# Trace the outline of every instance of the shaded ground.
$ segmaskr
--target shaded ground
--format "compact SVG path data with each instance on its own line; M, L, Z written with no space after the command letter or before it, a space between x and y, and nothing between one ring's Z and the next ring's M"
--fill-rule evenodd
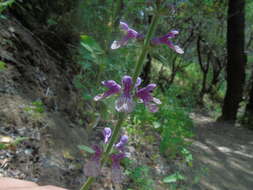
M207 117L200 115L193 114L193 117L197 126L196 130L197 134L196 139L191 148L193 154L195 167L207 167L208 169L205 176L200 180L200 184L194 186L192 189L197 190L252 190L253 188L253 132L238 126L234 126L223 123L218 123Z
M43 42L15 19L0 19L0 60L6 64L6 68L0 71L0 143L11 143L21 137L27 138L15 146L4 149L0 149L0 177L3 176L29 180L43 184L53 184L73 189L80 186L80 180L84 181L82 166L84 161L76 145L87 143L87 135L84 129L85 123L79 123L80 114L79 110L84 108L80 103L78 93L73 84L73 77L76 69L70 60L64 58Z

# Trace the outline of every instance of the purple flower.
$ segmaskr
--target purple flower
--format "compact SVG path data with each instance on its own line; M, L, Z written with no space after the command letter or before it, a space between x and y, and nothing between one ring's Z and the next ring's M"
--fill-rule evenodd
M104 93L98 95L94 97L94 100L97 101L105 98L114 94L116 94L120 92L121 88L121 86L114 81L113 80L110 80L106 81L102 81L102 85L103 85L108 88L108 89L109 90Z
M93 148L95 152L93 156L92 156L90 161L87 162L84 166L84 172L86 176L97 177L99 175L100 171L100 159L102 155L102 151L99 146L95 145L94 144Z
M122 136L121 136L120 140L115 146L118 150L123 151L124 151L124 147L125 145L128 141L128 136L124 135Z
M122 171L120 167L120 162L124 157L125 159L125 155L124 153L121 153L117 154L113 154L111 155L112 163L112 179L114 183L121 183L123 180L123 176Z
M125 35L123 36L121 40L117 41L116 40L112 43L111 48L112 49L117 49L121 47L122 46L126 45L130 39L135 39L141 36L138 32L133 29L129 28L129 27L126 23L122 22L120 22L120 29L124 31Z
M179 32L177 30L173 30L171 31L165 35L159 38L155 38L151 40L151 43L155 45L161 44L165 44L169 46L169 47L175 51L180 54L183 54L184 53L183 49L181 49L178 45L174 45L170 39L177 37L176 36Z
M144 103L147 108L148 106L149 111L152 112L157 112L158 110L157 104L161 104L161 101L158 99L152 96L151 94L153 90L156 86L156 84L150 84L146 86L147 87L142 88L137 91L136 96L140 99L142 103Z
M102 94L100 94L94 97L94 100L97 101L105 98L114 94L120 94L119 98L116 100L115 109L119 112L124 112L128 113L132 112L135 106L135 102L133 100L132 90L133 86L133 82L131 77L129 76L124 76L122 79L122 84L123 88L113 80L102 82L103 85L109 88L109 90ZM160 100L152 96L151 93L156 86L156 84L150 84L147 86L143 88L137 90L138 87L141 83L141 78L138 77L135 85L133 90L138 92L134 94L140 99L142 103L144 103L146 107L148 107L149 111L153 112L157 112L158 110L157 104L161 104Z
M109 90L102 94L100 94L94 97L94 100L97 101L105 98L114 94L116 94L120 93L120 95L118 99L116 101L115 109L119 112L124 112L128 113L132 112L135 106L135 103L134 103L131 91L132 87L132 78L129 76L124 76L122 79L122 83L123 89L122 91L122 87L114 81L112 80L111 80L103 82L101 83L108 88L109 88ZM139 77L136 82L135 87L136 88L140 85L141 81L141 80Z
M122 79L123 92L122 92L121 96L117 99L116 103L115 108L118 112L124 112L128 113L132 112L135 106L135 102L134 104L133 99L131 94L132 82L132 78L129 76L124 76Z
M107 144L109 140L109 139L111 136L112 131L111 130L110 128L104 128L103 132L104 138L104 143Z

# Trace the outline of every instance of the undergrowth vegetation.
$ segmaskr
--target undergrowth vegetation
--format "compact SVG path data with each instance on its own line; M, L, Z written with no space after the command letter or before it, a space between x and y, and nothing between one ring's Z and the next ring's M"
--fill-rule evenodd
M150 113L145 110L144 106L140 106L132 115L129 124L126 124L128 132L134 135L141 135L146 139L149 137L151 142L147 143L155 143L151 141L156 141L155 137L152 137L146 136L145 131L152 131L157 134L161 137L160 142L160 152L163 154L168 156L172 158L176 156L181 154L182 150L190 144L186 139L193 137L193 123L189 115L189 111L180 105L179 100L176 99L175 95L165 96L160 98L164 103L160 108L159 112L154 114Z
M128 168L125 173L129 178L132 183L131 183L130 187L127 188L127 190L132 190L136 189L145 190L154 190L154 183L155 183L150 174L150 167L149 167L145 165L139 165L141 166L133 167L129 167L128 165Z

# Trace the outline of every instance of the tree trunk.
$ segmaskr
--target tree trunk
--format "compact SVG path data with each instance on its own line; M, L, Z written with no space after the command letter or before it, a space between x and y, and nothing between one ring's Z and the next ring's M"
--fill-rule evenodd
M202 72L203 77L202 78L202 84L200 93L198 101L199 104L203 106L204 102L203 97L204 99L204 96L207 92L207 77L209 70L210 58L210 54L208 51L206 57L206 62L203 62L202 57L201 47L202 49L201 42L201 36L199 35L197 39L197 48L198 62L200 66L200 68ZM205 49L207 48L202 48Z
M244 125L245 123L247 127L248 126L251 129L253 129L253 69L252 72L252 78L251 87L249 95L249 101L246 107L246 109L244 115Z
M236 120L236 117L240 102L242 98L243 89L245 78L245 69L246 57L244 53L245 37L244 31L245 29L245 0L229 0L227 27L227 49L228 53L227 68L227 89L222 110L222 116L218 119L225 121L231 121L233 124Z
M248 112L252 114L253 114L253 80L252 83L251 88L249 101L246 107L246 112ZM252 119L253 121L253 118Z

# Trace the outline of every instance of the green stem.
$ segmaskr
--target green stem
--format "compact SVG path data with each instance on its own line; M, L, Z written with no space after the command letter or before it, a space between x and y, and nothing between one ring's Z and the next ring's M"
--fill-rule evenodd
M138 77L141 73L144 62L148 52L149 48L150 41L153 35L158 24L159 19L160 15L158 10L154 16L153 16L150 27L149 28L148 33L144 41L144 42L141 54L138 59L137 64L136 64L133 76L133 84L135 84Z
M121 7L120 9L121 5L121 1L123 0L114 0L113 12L112 19L113 32L114 32L118 29L115 29L118 27L118 23L120 18Z
M94 179L94 177L88 177L87 181L86 182L81 188L80 190L89 190L90 185L93 183Z
M118 139L118 138L122 124L126 116L124 113L119 113L119 118L117 123L113 131L113 133L109 143L104 154L104 156L101 162L101 167L105 164L111 151L113 146Z

